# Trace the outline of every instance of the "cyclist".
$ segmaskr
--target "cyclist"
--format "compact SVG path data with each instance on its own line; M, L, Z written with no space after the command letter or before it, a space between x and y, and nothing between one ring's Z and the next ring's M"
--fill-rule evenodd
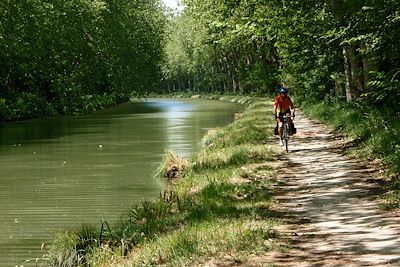
M279 88L279 94L276 98L275 97L273 110L277 123L279 138L279 145L282 146L284 145L282 140L283 130L283 115L287 114L286 115L287 117L290 130L289 134L295 134L296 130L292 121L291 116L293 116L294 118L295 113L295 109L293 103L291 99L288 95L288 89L280 85Z

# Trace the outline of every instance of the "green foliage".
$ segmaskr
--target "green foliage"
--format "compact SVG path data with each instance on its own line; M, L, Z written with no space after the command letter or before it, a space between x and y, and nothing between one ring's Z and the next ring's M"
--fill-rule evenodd
M277 78L277 54L274 45L274 31L265 30L264 23L269 22L264 18L260 18L269 7L262 3L250 3L243 1L232 3L224 1L183 1L186 6L184 13L172 21L173 29L171 37L167 43L167 47L173 47L173 50L167 50L167 58L174 58L179 55L181 59L173 64L169 61L165 68L167 86L173 89L201 91L244 93L269 91L272 85ZM276 14L271 14L270 19ZM175 76L170 75L172 72Z
M107 102L108 105L117 103L121 100L120 96L125 96L124 101L134 92L143 93L157 85L160 75L160 64L163 57L162 42L165 17L157 0L123 1L106 0L98 1L80 0L56 1L20 0L22 1L7 1L1 4L0 21L0 57L2 64L0 68L0 96L8 100L7 107L13 111L9 114L2 112L1 117L7 119L27 118L55 112L63 114L82 112L100 107ZM37 101L36 105L28 101ZM43 106L43 102L50 103Z
M8 109L6 103L6 99L2 98L0 98L0 121L1 121L5 120Z
M166 45L174 47L173 53L167 49L167 58L171 55L182 55L181 59L165 66L165 74L176 73L165 77L169 85L180 85L171 87L181 89L242 93L258 93L273 92L275 83L282 80L300 100L310 100L317 102L328 97L349 102L354 101L367 106L384 107L396 113L400 99L399 80L400 66L398 41L400 37L399 29L400 2L394 0L369 2L328 0L324 1L264 1L260 0L240 1L212 1L184 0L185 9L182 15L174 18L174 30L183 34L172 33L173 38ZM184 46L176 45L183 42Z

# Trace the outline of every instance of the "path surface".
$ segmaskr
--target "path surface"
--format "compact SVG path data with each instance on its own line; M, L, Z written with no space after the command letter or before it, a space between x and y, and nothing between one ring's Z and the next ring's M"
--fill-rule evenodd
M299 133L290 141L289 152L282 163L288 166L286 170L282 170L278 179L284 183L283 192L277 197L281 204L281 208L289 215L290 231L293 235L289 239L293 248L286 252L273 255L272 263L276 266L400 266L400 221L399 214L380 211L374 201L373 190L374 183L367 182L372 179L371 170L364 164L343 155L340 149L335 149L334 145L337 139L334 135L329 133L326 127L310 120L300 114L296 118L296 127Z

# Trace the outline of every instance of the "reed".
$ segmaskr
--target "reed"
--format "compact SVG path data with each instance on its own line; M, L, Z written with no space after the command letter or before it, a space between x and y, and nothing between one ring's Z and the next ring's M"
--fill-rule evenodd
M156 176L161 176L170 179L176 179L181 177L188 168L189 164L188 160L185 159L180 156L175 152L169 149L166 153L163 161L159 166L156 172Z

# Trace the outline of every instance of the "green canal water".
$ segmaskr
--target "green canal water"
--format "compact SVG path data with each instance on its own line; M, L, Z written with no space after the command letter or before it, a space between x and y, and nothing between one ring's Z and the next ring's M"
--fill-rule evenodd
M225 125L233 121L235 112L244 110L242 105L219 101L194 99L148 99L147 101L127 103L111 109L99 111L87 116L77 116L39 119L3 124L0 128L0 266L15 266L25 260L40 258L46 251L40 248L50 243L55 234L67 229L78 229L84 224L100 225L101 220L115 222L123 212L136 203L156 198L163 189L163 180L152 175L162 160L166 150L172 149L182 156L187 157L200 148L201 138L208 129ZM23 265L36 267L35 261ZM38 266L45 266L42 262Z

